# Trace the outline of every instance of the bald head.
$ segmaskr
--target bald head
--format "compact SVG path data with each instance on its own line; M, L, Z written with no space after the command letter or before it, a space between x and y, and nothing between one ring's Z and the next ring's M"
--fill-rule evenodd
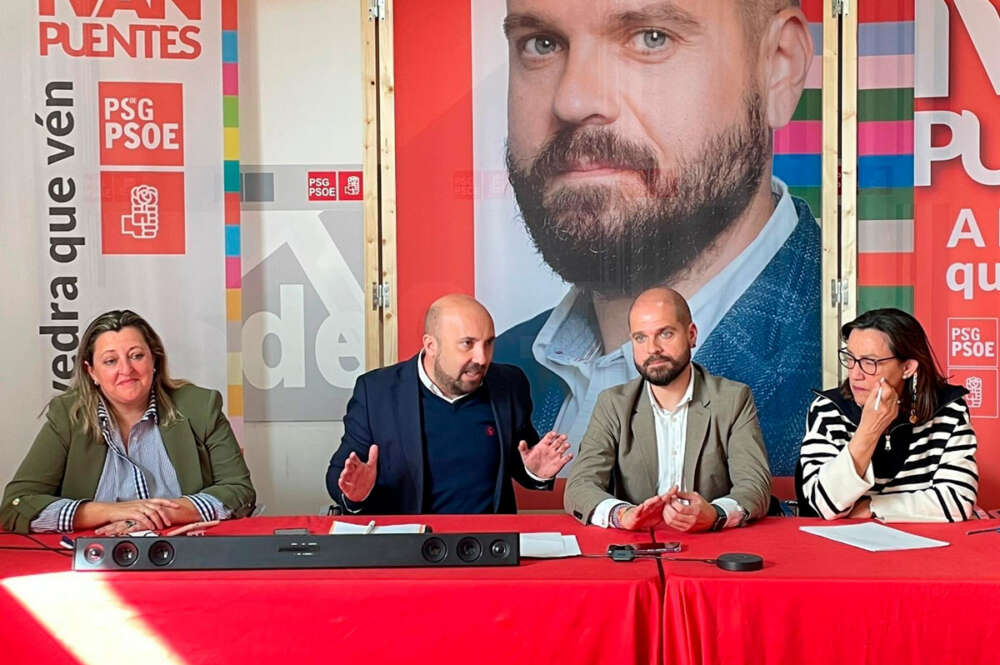
M492 328L492 317L482 304L469 295L456 293L443 296L434 301L427 310L424 323L424 333L435 337L439 335L440 327L443 320L449 317L457 317L463 319L488 319Z
M692 317L688 304L682 295L673 289L662 287L645 290L635 299L630 307L628 316L630 330L636 330L635 320L646 319L653 315L659 316L667 315L672 319L676 320L679 325L686 327L692 323Z

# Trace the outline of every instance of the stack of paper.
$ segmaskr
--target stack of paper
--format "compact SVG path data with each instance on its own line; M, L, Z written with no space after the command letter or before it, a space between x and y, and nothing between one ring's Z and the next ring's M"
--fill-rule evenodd
M802 531L870 551L892 551L940 547L947 546L951 543L919 536L880 524L869 522L868 523L823 527L799 527Z
M417 534L426 532L426 525L420 524L407 524L375 526L334 521L329 532L331 535L348 535L377 534Z
M566 535L556 532L537 532L535 533L523 533L519 534L520 550L520 557L525 558L558 558L576 556L581 556L581 551L575 535Z

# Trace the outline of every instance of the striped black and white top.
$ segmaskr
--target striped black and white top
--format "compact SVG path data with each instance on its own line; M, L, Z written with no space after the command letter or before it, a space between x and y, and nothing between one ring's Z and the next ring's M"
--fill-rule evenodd
M803 515L814 512L827 520L846 516L861 497L869 496L872 515L886 521L959 521L972 518L978 487L978 474L975 456L977 442L963 395L967 392L962 388L948 385L939 396L939 405L932 419L913 426L902 412L880 438L864 476L859 476L847 446L860 423L861 407L835 389L820 393L810 406L796 477L796 486Z

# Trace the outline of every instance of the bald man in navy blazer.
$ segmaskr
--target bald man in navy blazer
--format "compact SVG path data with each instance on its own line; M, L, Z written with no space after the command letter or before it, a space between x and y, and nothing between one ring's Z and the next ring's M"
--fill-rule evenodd
M531 489L551 490L554 476L570 459L566 437L551 431L540 439L531 422L532 405L528 380L516 366L491 363L495 336L492 318L481 304L467 296L455 294L438 299L427 312L422 352L407 361L363 374L357 381L344 421L346 431L326 473L327 488L332 498L349 512L379 514L451 513L516 513L512 479Z

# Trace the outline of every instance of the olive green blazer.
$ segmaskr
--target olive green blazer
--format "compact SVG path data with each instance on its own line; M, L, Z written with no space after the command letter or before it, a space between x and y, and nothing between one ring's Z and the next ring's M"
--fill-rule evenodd
M770 502L771 474L751 390L746 385L709 374L698 364L692 363L694 378L692 398L688 406L685 452L682 473L684 487L697 492L709 501L724 497L733 498L753 519L765 515ZM654 415L647 394L645 381L641 378L607 389L598 396L588 428L580 444L579 453L573 464L564 493L565 510L587 525L595 509L605 499L616 498L636 505L657 494L659 469Z
M70 392L52 399L47 409L46 420L11 482L6 486L0 506L0 526L11 531L27 534L30 524L47 505L61 498L79 499L93 498L106 461L107 445L102 436L85 436L82 421L72 425L68 414L76 395ZM222 399L219 392L187 384L170 393L180 417L169 424L159 426L162 441L175 470L183 494L206 493L218 498L236 517L247 516L253 509L256 498L249 471L228 420L222 411ZM160 423L165 419L161 411Z

